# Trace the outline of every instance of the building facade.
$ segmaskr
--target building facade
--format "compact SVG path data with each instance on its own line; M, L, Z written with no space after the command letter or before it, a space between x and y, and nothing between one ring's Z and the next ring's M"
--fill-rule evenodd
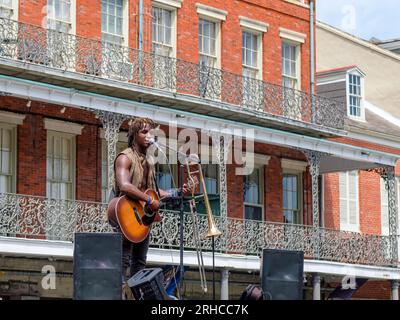
M399 56L389 50L367 41L355 37L318 21L317 26L317 93L340 101L347 106L347 116L345 122L345 127L349 136L338 140L360 146L368 146L373 149L395 153L399 152L400 123L398 119L399 102L398 97L398 89L391 85L391 81L395 76L392 71L400 69L400 61ZM325 226L329 228L380 235L388 235L388 227L387 192L384 180L377 172L371 171L352 170L344 172L328 174L324 176L324 189ZM370 279L354 296L360 298L390 298L390 286L375 279ZM398 198L400 188L398 167L395 172L396 178L395 191Z
M399 154L391 149L377 150L366 144L359 147L349 143L345 122L345 105L334 100L314 95L314 2L298 0L249 1L200 1L174 0L143 1L105 0L90 3L77 0L19 1L0 1L0 67L1 189L0 210L1 296L5 299L32 298L72 298L72 280L73 236L75 232L109 232L110 228L103 218L113 177L113 161L117 152L127 146L126 132L131 118L145 116L158 121L168 138L168 144L176 148L185 141L186 129L194 130L200 139L199 154L211 150L212 163L203 165L206 184L217 225L224 235L215 239L215 266L217 273L217 298L236 299L249 283L259 282L262 248L301 250L305 255L305 297L317 299L333 290L321 285L321 274L339 283L343 277L362 275L392 282L394 298L399 277L396 224L397 210L394 183L394 170ZM320 213L324 195L320 176L347 168L364 170L377 169L388 186L388 236L379 236L323 227L320 222L338 215L338 211ZM163 209L161 222L153 226L148 265L179 265L179 216L172 209ZM201 294L196 273L197 265L192 222L188 213L184 218L184 264L189 268L185 284L187 298L209 298L211 293ZM157 177L161 187L167 188L180 178L180 167L159 164ZM254 160L254 170L245 175L236 172L247 164L231 155L237 150ZM205 266L209 275L212 269L212 245L209 239L202 242ZM56 273L56 286L44 286L42 281L48 267ZM207 216L199 215L199 230L202 235L208 230ZM242 146L232 150L232 140L242 142ZM250 151L249 141L254 143L254 150Z

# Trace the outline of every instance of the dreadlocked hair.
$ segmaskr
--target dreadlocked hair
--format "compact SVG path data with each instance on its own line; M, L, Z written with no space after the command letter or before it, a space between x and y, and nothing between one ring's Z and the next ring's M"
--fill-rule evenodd
M148 118L135 118L133 121L131 120L129 128L128 137L128 147L132 147L133 146L137 136L138 132L147 126L149 126L149 129L154 129L157 127L157 123L155 123L152 119Z

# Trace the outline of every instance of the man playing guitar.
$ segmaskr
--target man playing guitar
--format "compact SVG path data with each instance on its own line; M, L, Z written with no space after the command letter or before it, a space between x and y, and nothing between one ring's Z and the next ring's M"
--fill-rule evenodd
M114 173L115 175L114 188L115 197L126 195L129 199L143 201L145 212L157 212L160 206L159 200L144 192L149 189L155 190L156 185L154 164L148 161L146 157L147 150L151 144L150 137L151 139L150 130L155 129L157 125L154 121L148 118L137 118L130 124L128 136L128 148L118 154L114 162ZM124 236L122 249L123 255L122 259L124 282L138 272L146 267L147 254L149 247L149 235L147 235L144 240L136 243L130 241ZM116 219L111 219L109 215L109 222L115 232L121 232L121 227ZM161 199L169 196L169 192L157 188ZM189 187L185 184L182 189L183 193L186 194L190 191Z

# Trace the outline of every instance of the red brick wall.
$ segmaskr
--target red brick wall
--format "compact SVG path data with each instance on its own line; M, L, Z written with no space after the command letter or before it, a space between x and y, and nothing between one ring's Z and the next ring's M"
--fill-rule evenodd
M274 222L283 222L283 214L282 191L282 171L280 158L272 155L266 168L266 192L265 196L266 208L266 220Z
M100 40L101 38L101 1L94 1L76 0L76 35L82 37Z
M82 134L76 137L76 161L77 165L76 170L76 198L81 200L92 201L101 200L98 198L98 187L101 186L101 174L98 176L98 168L101 167L101 162L98 162L98 143L102 143L100 139L97 139L98 133L98 127L94 125L87 125L83 127Z
M47 13L46 8L47 0L19 0L19 21L22 22L31 24L39 26L45 27L45 20Z
M359 198L360 230L362 233L375 234L381 234L381 221L380 176L375 173L363 171L359 171Z
M243 1L203 0L199 2L228 12L226 20L221 23L221 66L223 70L238 74L242 73L242 51L241 27L239 23L239 16L243 16L268 23L269 27L267 32L263 34L263 79L273 83L281 84L281 39L279 35L279 28L283 27L295 31L303 33L307 35L305 42L301 47L301 89L308 92L310 87L309 40L309 13L308 9L279 0L271 1L249 0ZM177 9L177 58L192 62L198 63L198 16L195 5L197 1L183 1L181 8ZM101 39L101 1L90 1L76 0L76 35L94 39ZM21 22L44 26L47 0L21 0L19 7L19 18ZM129 0L129 24L128 45L133 48L138 48L138 0ZM151 51L151 0L144 0L143 5L143 28L144 32L143 41L145 51Z
M380 177L377 173L362 171L359 171L359 214L360 232L371 234L380 234L381 230L381 210ZM340 203L339 198L340 194L339 185L339 173L331 173L324 176L325 183L324 202L324 211L325 227L327 228L340 229Z
M331 229L340 229L340 209L339 194L340 196L339 189L339 173L330 173L324 175L324 227Z
M18 126L17 137L17 193L24 194L46 196L46 165L47 131L44 127L44 118L49 118L83 124L82 134L77 136L76 141L76 200L101 201L101 161L101 153L96 141L97 134L99 123L92 113L76 108L66 108L65 112L61 113L62 106L51 105L35 101L31 101L31 107L27 107L28 100L9 97L0 97L0 110L22 113L26 115L23 124Z
M241 54L242 43L241 34L242 30L239 21L239 16L244 16L251 19L262 21L269 24L269 28L267 32L263 34L263 79L270 82L281 84L281 39L279 36L279 26L306 34L307 36L306 41L301 48L301 66L302 80L301 89L305 91L309 91L310 84L309 43L309 11L305 8L300 7L283 1L243 1L201 0L199 3L227 11L226 21L221 22L221 65L222 69L236 74L242 74L242 52ZM193 1L183 1L182 8L178 9L178 22L177 29L178 33L177 58L178 58L198 64L198 16L195 5L197 2Z
M47 133L44 127L43 116L31 114L27 114L23 124L18 126L17 135L17 193L31 195L42 196L46 196L46 142Z

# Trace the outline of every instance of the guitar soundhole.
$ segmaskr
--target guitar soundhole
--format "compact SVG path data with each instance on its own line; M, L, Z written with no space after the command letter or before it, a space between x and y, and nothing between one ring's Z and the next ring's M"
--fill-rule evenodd
M155 212L151 211L150 209L145 207L144 210L145 210L145 214L142 218L144 224L146 225L150 225L154 220L155 216Z

